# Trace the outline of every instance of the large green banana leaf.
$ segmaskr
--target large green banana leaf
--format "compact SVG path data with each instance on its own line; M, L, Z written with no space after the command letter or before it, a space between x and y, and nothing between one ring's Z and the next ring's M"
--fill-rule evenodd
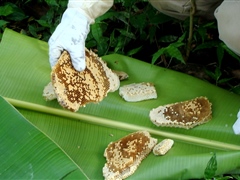
M164 156L155 156L151 153L141 164L137 170L129 179L190 179L203 178L205 169L211 157L216 153L217 167L216 175L230 172L240 173L240 136L235 135L232 129L233 124L240 106L240 97L203 81L187 75L156 66L131 58L117 54L109 55L103 57L112 69L126 71L129 75L128 80L122 81L121 85L140 82L154 82L159 97L155 100L151 100L134 103L126 102L119 96L118 92L110 93L100 104L90 104L75 113L64 110L56 101L46 102L42 96L43 87L50 81L50 66L48 60L48 47L47 43L17 33L6 28L0 46L0 95L4 98L0 98L0 179L33 178L58 179L62 178L73 179L103 179L102 171L105 161L103 156L104 150L108 144L132 132L145 129L160 141L165 138L172 138L175 142L173 148ZM188 130L179 128L157 127L149 121L149 111L153 108L166 104L191 99L198 96L207 96L212 103L213 117L211 121L207 123ZM17 111L10 104L16 107Z

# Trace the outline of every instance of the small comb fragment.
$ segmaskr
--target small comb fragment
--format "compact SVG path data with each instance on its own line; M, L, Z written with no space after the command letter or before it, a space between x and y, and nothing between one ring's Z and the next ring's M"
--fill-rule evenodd
M197 97L197 98L187 101L175 103L157 107L157 108L151 110L149 114L150 119L155 125L159 126L176 127L188 129L207 122L211 120L212 116L211 105L212 105L206 97Z
M119 88L119 94L125 101L132 102L136 102L151 99L156 99L157 97L157 93L155 88L153 84L148 82L144 82L140 83L134 83L126 85L123 86Z
M118 88L119 80L117 77L96 54L89 50L85 49L86 59L86 67L84 71L80 72L75 70L72 64L69 53L66 51L63 52L59 59L57 64L53 68L51 74L52 80L52 84L58 101L61 106L74 112L76 112L79 108L84 106L89 103L94 102L92 103L97 103L103 100L104 97L106 97L108 92L116 90ZM114 86L111 85L111 82L115 82ZM113 79L110 78L113 76Z
M140 164L143 159L150 153L157 142L157 139L151 137L149 133L146 131L140 131L133 133L126 136L115 142L111 142L107 147L105 150L104 155L106 158L107 162L106 162L104 167L103 168L103 176L104 176L106 180L115 179L121 180L126 178L134 173Z
M164 140L157 144L153 149L153 154L156 155L165 155L172 147L174 143L175 142L171 139L164 139Z
M114 70L112 70L114 74L115 73L117 75L120 81L127 79L129 76L126 72L122 71Z
M57 98L53 87L52 82L49 82L44 88L43 92L43 96L46 101L50 101Z

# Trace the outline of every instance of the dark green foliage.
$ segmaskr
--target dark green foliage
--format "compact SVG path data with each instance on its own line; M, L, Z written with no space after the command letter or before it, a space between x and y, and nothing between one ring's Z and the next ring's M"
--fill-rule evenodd
M204 66L206 76L209 76L206 80L214 84L229 90L240 95L239 80L234 77L232 71L236 68L240 68L240 58L227 47L218 37L217 24L215 20L209 21L204 20L198 17L194 17L193 35L190 50L190 56L186 58L186 47L189 30L189 19L182 21L174 19L159 12L149 4L147 0L115 0L112 8L107 13L96 19L94 24L91 25L89 34L86 41L86 47L93 49L101 56L108 54L115 53L127 55L150 63L154 63L165 67L172 68L179 64L196 63ZM0 6L0 39L5 28L7 27L16 31L36 38L47 42L49 38L54 31L56 27L60 22L62 14L67 6L67 0L2 0Z
M0 7L0 26L1 30L0 33L2 35L5 27L7 27L22 33L42 40L47 41L56 27L60 22L61 16L65 9L68 1L44 0L33 1L29 0L27 1L19 0L15 1L11 1L3 1L3 3Z

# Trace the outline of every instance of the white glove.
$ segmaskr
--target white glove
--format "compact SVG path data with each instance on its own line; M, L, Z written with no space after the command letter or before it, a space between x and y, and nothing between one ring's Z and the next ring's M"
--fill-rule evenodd
M234 133L238 135L240 135L240 109L237 115L237 119L233 126Z
M240 0L224 0L220 6L215 10L215 14L214 14L217 20L219 34L219 38L233 51L238 55L240 55L240 42L239 44L240 38L240 30L239 32L240 27L240 23L239 19L240 15Z
M63 15L61 22L57 27L56 29L50 38L48 42L49 46L49 57L51 68L55 65L63 50L67 50L69 53L71 57L72 63L74 67L77 71L82 71L84 70L86 65L85 62L85 41L87 36L89 32L90 24L88 18L83 15L75 8L67 8Z
M94 23L95 19L106 12L113 4L113 0L69 0L68 7L64 13L61 22L56 29L50 38L48 42L49 46L49 59L51 67L55 65L63 50L67 50L70 54L73 66L78 71L83 71L86 65L85 60L85 41L89 32L90 24Z

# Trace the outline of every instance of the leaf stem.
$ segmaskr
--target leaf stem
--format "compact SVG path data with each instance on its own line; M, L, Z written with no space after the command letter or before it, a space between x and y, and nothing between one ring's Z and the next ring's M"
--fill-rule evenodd
M187 62L191 51L191 47L193 34L193 26L194 16L196 11L196 7L195 0L191 0L191 6L190 15L189 30L189 35L187 45L186 51L186 55L185 62Z
M212 140L196 137L180 134L158 130L142 126L130 124L109 119L97 117L90 115L83 114L71 112L63 109L58 109L45 106L32 103L18 100L4 97L4 99L17 108L20 108L39 112L58 116L75 119L75 120L79 120L94 124L102 125L102 126L120 129L124 130L133 131L145 130L154 135L162 136L166 138L169 138L199 145L204 146L211 147L216 149L227 150L240 150L240 146L238 145L230 144L218 141Z

